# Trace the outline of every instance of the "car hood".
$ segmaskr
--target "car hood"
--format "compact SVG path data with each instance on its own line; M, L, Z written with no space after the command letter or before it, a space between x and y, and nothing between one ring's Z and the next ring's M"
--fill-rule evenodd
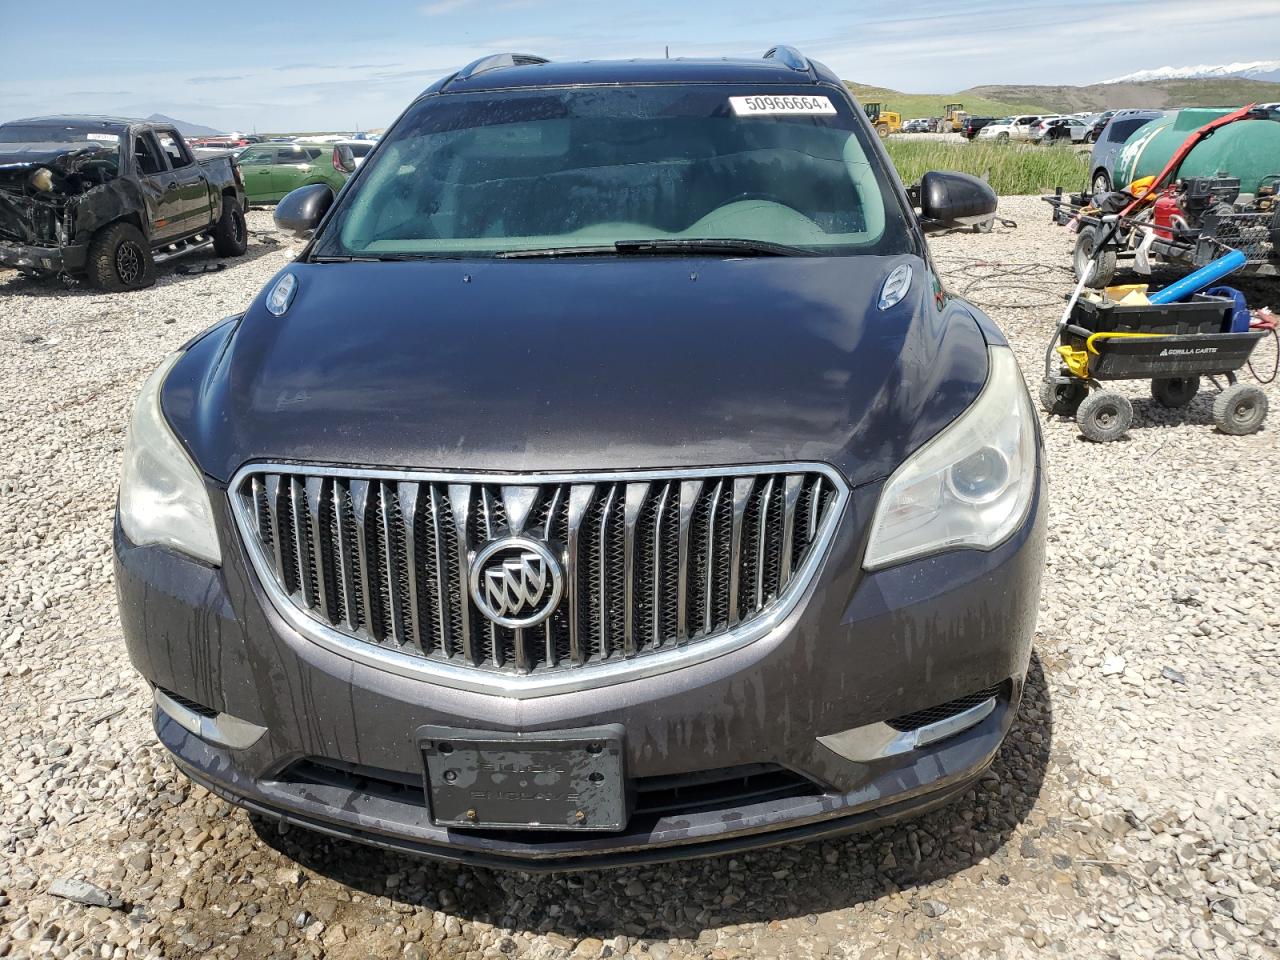
M203 470L221 482L250 460L283 460L449 470L540 472L818 461L834 464L854 483L881 478L973 401L986 376L985 340L968 306L943 294L924 260L903 257L619 258L501 261L357 262L290 265L299 282L295 300L282 318L265 311L262 293L244 317L195 343L170 374L163 393L164 413ZM883 312L876 305L884 280L898 263L910 263L915 277L906 299Z

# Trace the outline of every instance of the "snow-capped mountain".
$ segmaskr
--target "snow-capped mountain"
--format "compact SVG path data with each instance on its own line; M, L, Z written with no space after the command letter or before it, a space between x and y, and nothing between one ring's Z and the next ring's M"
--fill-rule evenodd
M1107 84L1125 82L1138 82L1177 79L1192 79L1237 77L1255 80L1280 83L1280 59L1267 61L1239 62L1230 64L1177 67L1168 66L1147 70L1143 70L1102 82Z

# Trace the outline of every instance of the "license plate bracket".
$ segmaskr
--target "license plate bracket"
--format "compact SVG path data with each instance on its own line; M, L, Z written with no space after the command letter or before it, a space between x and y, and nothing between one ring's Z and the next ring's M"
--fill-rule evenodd
M425 784L432 820L436 825L457 828L594 831L617 831L626 827L629 811L622 728L616 725L519 734L508 731L492 732L424 725L416 732L424 762Z

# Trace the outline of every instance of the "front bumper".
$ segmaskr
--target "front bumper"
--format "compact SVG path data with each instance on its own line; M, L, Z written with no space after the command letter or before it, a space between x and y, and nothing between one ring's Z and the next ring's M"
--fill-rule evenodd
M74 273L83 271L87 260L87 249L84 245L50 246L32 245L0 240L0 265L26 271L32 271L45 274Z
M245 750L219 747L157 709L156 732L184 772L216 793L260 813L367 843L454 860L537 869L597 866L712 854L851 831L923 811L960 793L987 768L1012 724L1028 662L1038 599L1046 511L1042 485L1020 530L992 552L956 551L867 574L859 569L864 533L881 486L854 489L824 567L790 616L766 637L721 657L672 672L598 688L528 700L502 698L386 673L319 647L293 631L266 601L235 536L229 514L221 517L224 566L216 570L159 548L133 546L116 530L116 567L122 620L132 662L152 684L210 710L265 728L265 734ZM422 766L415 730L427 724L512 732L610 725L623 728L628 777L655 781L713 770L768 766L787 771L812 787L770 799L708 809L636 815L621 833L532 833L450 829L433 825L421 786ZM1001 689L995 707L975 725L938 743L861 762L847 759L817 739L942 704L993 686ZM347 781L319 780L296 773L316 763L353 772ZM400 788L371 788L366 772L380 771ZM210 489L214 503L226 504L225 490Z

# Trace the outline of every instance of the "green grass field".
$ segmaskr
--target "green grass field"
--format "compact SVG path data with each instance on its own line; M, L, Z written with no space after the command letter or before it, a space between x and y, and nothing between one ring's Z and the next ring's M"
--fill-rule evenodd
M1059 185L1070 191L1084 187L1088 177L1088 155L1069 148L980 143L953 143L935 140L917 141L894 137L886 141L886 147L903 181L908 185L918 182L922 174L931 170L954 170L987 178L999 195L1024 195L1048 191Z
M878 101L885 105L885 109L900 112L903 121L915 118L942 117L945 104L952 102L963 102L969 115L1003 117L1023 113L1035 113L1044 108L1026 102L1014 103L954 94L908 94L894 90L846 81L846 85L860 102Z

